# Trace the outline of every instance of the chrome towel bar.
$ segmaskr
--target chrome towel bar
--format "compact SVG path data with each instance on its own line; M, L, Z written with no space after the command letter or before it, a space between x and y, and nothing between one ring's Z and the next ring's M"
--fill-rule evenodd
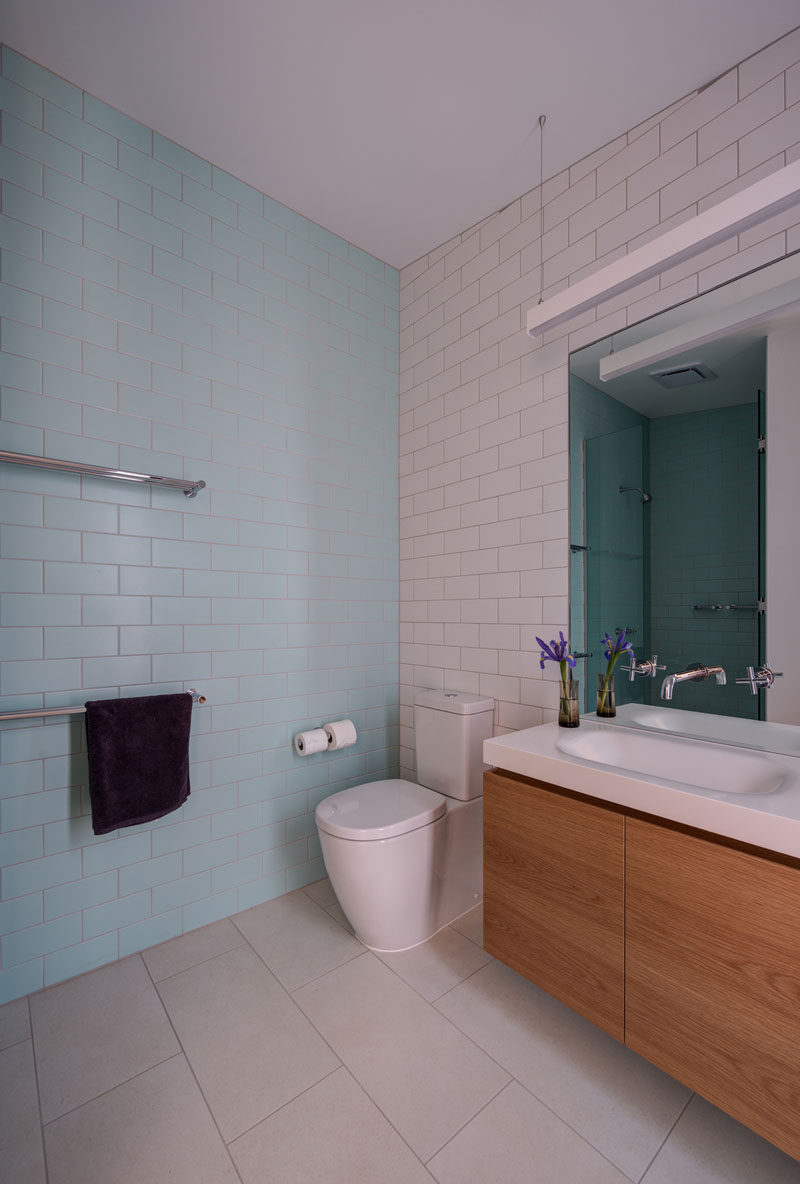
M4 451L0 451L0 461L45 469L120 480L134 483L149 484L181 489L188 498L194 498L199 490L205 488L206 483L202 480L194 482L180 479L120 470L78 462L35 456Z
M13 720L40 717L79 715L85 714L86 710L85 706L44 709L33 709L16 712L0 713L0 721ZM206 703L206 697L191 687L187 693L191 695L195 705L202 705Z

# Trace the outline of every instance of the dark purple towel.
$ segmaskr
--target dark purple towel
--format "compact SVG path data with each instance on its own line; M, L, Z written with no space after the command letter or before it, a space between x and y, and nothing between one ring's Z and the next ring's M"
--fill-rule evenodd
M187 693L86 702L86 723L88 747L89 784L94 834L101 835L117 829L155 820L179 808L190 793L188 748L193 698Z

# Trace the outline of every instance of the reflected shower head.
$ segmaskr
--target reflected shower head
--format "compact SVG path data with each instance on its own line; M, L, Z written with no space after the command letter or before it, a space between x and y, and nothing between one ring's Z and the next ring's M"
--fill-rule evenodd
M652 495L644 490L640 487L632 486L619 486L619 493L634 491L640 494L643 504L649 503L652 499Z

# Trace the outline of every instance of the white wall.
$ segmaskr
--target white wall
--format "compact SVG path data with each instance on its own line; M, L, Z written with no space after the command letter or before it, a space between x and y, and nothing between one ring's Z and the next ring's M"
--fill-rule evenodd
M404 269L400 278L401 765L414 773L413 688L443 685L496 698L496 732L530 726L554 717L555 690L539 668L536 634L549 640L568 621L568 352L800 248L800 211L786 214L730 240L537 340L524 333L526 309L539 298L541 256L546 297L800 156L800 31L796 31L728 72L708 88L673 105Z

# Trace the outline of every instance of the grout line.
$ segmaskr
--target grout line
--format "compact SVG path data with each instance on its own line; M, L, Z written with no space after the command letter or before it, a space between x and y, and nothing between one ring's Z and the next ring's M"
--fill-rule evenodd
M44 1130L41 1101L41 1094L39 1082L39 1070L34 1033L29 994L26 1000L27 1004L29 1025L32 1056L37 1097L37 1105L39 1117L39 1130L45 1174L45 1184L49 1184L50 1177Z
M689 1097L670 1127L656 1151L653 1155L639 1179L638 1184L644 1184L645 1178L650 1169L661 1152L677 1126L695 1095L694 1093L690 1093Z
M211 1107L189 1057L184 1047L170 1015L162 999L157 985L153 979L148 967L144 962L146 972L150 980L151 985L158 998L168 1022L177 1042L180 1051L178 1055L182 1056L187 1066L219 1137L221 1143L228 1155L237 1178L242 1182L242 1178L234 1162Z

